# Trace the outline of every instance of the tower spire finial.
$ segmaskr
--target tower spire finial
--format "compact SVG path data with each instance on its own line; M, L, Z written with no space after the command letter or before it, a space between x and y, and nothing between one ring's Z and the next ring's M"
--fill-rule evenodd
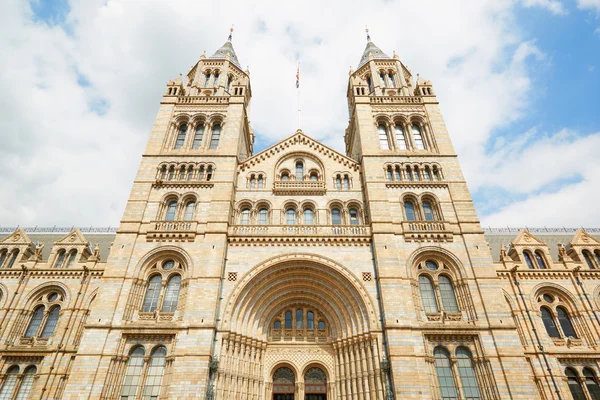
M366 27L365 31L367 35L367 41L370 42L371 42L371 39L369 34L369 30L367 26Z
M233 23L230 29L230 33L228 37L228 41L230 41L231 43L232 39L232 34L234 30L233 25L234 27Z

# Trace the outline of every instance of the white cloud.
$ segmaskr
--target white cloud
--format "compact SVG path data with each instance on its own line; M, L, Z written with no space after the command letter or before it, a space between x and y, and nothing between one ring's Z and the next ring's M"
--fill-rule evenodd
M578 7L582 9L591 9L600 12L600 0L577 0Z
M295 73L298 57L301 63L302 128L306 133L341 151L348 117L345 93L349 67L355 68L366 44L362 25L368 22L374 42L390 55L395 48L403 62L434 83L454 143L471 188L483 187L493 176L480 171L488 157L484 151L492 131L519 118L527 110L530 79L528 64L543 62L544 56L531 39L522 37L514 18L514 0L471 0L458 7L452 2L423 1L378 2L362 9L358 20L354 6L346 1L292 3L283 8L280 2L213 2L210 6L186 1L138 2L119 0L71 0L68 35L59 27L32 22L32 14L24 1L10 0L4 4L0 27L0 52L6 55L0 68L0 134L2 141L0 148L0 225L116 225L120 219L167 80L188 71L205 49L209 55L225 41L230 23L235 23L234 45L242 66L250 65L253 94L251 122L256 134L269 144L292 134L296 128ZM555 171L548 171L548 179L526 174L531 183L516 187L524 193L528 187L541 187L557 176ZM499 176L511 175L515 171L494 158ZM77 85L83 76L89 85ZM518 154L528 154L525 146ZM555 1L536 1L545 5Z
M544 8L548 10L554 14L566 14L566 10L560 0L523 0L523 5L526 7L540 7ZM585 1L596 1L594 0L582 0Z

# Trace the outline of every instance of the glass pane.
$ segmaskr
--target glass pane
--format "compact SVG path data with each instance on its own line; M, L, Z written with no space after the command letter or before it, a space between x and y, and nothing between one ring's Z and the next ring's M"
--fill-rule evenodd
M332 224L335 225L339 225L342 223L341 218L341 213L339 209L335 208L333 209L332 210Z
M405 202L404 205L406 217L407 221L415 221L416 219L415 211L414 209L414 205L410 202Z
M44 314L45 308L43 305L39 305L34 311L29 325L24 336L28 338L36 335L38 331L42 321Z
M302 329L303 327L303 310L301 309L297 309L296 314L296 328L298 329Z
M305 225L309 225L313 224L313 211L310 209L305 209L304 212L304 223Z
M290 208L286 210L286 224L291 225L295 224L295 210Z
M337 190L341 190L342 189L341 178L339 175L336 178L336 188Z
M77 252L76 251L72 251L74 252L71 252L66 266L67 268L71 268L73 266L76 259Z
M422 275L419 278L419 287L422 301L425 312L430 313L438 312L438 305L433 286L431 279L426 276Z
M424 145L420 127L417 124L413 124L412 127L413 138L415 143L415 147L418 149L424 149Z
M19 252L18 250L14 250L10 258L6 267L7 268L12 268L14 265L17 259Z
M387 150L389 149L389 144L385 127L382 123L378 127L378 133L379 137L380 145L382 149Z
M287 311L285 314L285 328L287 329L291 329L292 327L292 313L291 311Z
M542 307L541 310L542 321L543 321L545 328L549 336L555 338L560 338L560 336L554 320L550 312L546 307Z
M410 167L406 167L406 172L407 180L409 181L413 181L413 177L411 168Z
M163 312L175 312L177 307L180 292L181 282L181 278L178 274L169 279L166 289L162 309Z
M402 181L402 179L400 169L401 168L397 167L395 169L395 179L398 181Z
M310 311L307 314L307 328L310 329L314 329L314 313Z
M600 267L600 251L595 251L594 255L595 255L596 264ZM0 261L0 266L1 264L1 259Z
M435 219L432 207L430 202L428 201L424 201L423 204L423 208L425 219L425 220L429 221L433 221Z
M441 275L439 278L439 284L440 294L443 306L446 312L459 312L459 310L452 282L447 276Z
M177 203L176 201L172 201L168 203L166 215L165 220L170 221L176 220L175 219L177 207Z
M193 179L194 171L193 167L191 165L188 169L187 180L190 181Z
M600 388L598 385L594 372L587 368L583 369L583 374L585 378L586 386L593 400L600 400Z
M432 181L429 167L425 167L423 171L425 181Z
M559 323L562 329L563 333L566 337L570 337L577 338L577 336L575 332L567 311L561 307L557 307L557 312Z
M389 167L387 169L387 177L389 181L392 181L393 180L392 169L393 168Z
M388 74L388 75L390 87L394 88L396 87L394 79L394 75L391 73Z
M318 329L322 329L321 330L325 329L325 322L323 321L319 321L318 325Z
M33 387L35 375L37 371L36 367L32 366L26 369L22 378L20 386L15 400L24 400L28 399L32 388Z
M168 180L173 180L174 178L175 171L173 166L169 170L169 175Z
M217 149L219 144L221 132L221 126L220 124L216 124L213 128L213 130L211 138L210 149Z
M250 209L245 208L245 209L242 210L240 218L240 224L245 225L250 224Z
M182 148L185 142L186 135L187 129L187 124L183 124L179 127L178 134L175 145L175 149L179 149Z
M268 222L268 210L263 208L259 210L259 224L267 224Z
M451 367L448 352L442 348L438 347L434 350L435 364L436 372L441 396L443 400L451 400L458 399L458 395L453 373Z
M260 175L258 179L258 187L259 189L264 188L264 179L262 175Z
M123 385L121 391L121 400L135 400L138 392L141 376L143 370L144 362L143 358L145 354L143 347L137 347L131 352L129 360L128 359Z
M201 147L203 139L204 131L204 124L200 124L196 127L195 134L192 148L194 149L198 149Z
M350 186L349 185L349 180L348 176L344 176L343 182L343 186L345 190L349 190Z
M156 310L161 289L161 283L162 279L160 275L154 275L149 281L145 296L143 304L142 312L152 312Z
M359 223L358 212L357 210L352 208L352 209L349 210L350 220L350 224L353 225L358 225Z
M165 363L166 349L163 347L159 347L153 351L149 364L147 373L142 393L142 400L151 400L158 399L160 394L162 381L165 369Z
M537 264L540 269L546 269L545 261L544 261L543 257L538 250L537 252L536 250L535 255Z
M457 358L457 363L458 371L465 399L470 400L477 400L481 398L480 395L478 385L469 350L459 347L456 352Z
M65 257L65 251L60 251L57 258L55 265L55 268L60 268L64 265L63 264Z
M304 172L303 163L299 162L297 163L296 164L296 181L303 181L304 177Z
M429 260L425 262L425 267L431 271L436 271L438 268L438 266L436 262L431 260Z
M275 321L273 325L273 328L276 329L280 329L281 327L281 322L279 321Z
M44 327L41 334L41 338L49 338L54 332L58 322L60 310L60 306L56 305L51 308L49 313Z
M572 396L574 400L587 400L577 375L574 371L569 368L568 367L565 371L568 381L568 386Z
M189 221L193 220L195 211L195 202L191 201L193 202L188 202L186 206L184 216L184 220Z
M534 267L530 254L528 252L524 252L524 257L527 265L529 269L534 269Z
M0 400L12 400L12 394L16 385L17 381L17 377L19 370L19 366L11 366L8 370L1 389L0 392Z

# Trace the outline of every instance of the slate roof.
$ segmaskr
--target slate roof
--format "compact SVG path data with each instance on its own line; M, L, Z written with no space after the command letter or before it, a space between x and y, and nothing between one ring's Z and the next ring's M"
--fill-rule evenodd
M358 68L360 68L369 61L369 54L371 53L375 59L388 59L392 58L386 54L377 46L369 39L360 61Z
M226 59L227 52L230 54L230 61L235 65L241 70L243 70L240 64L232 44L229 39L223 46L216 51L213 55L208 58L211 59Z

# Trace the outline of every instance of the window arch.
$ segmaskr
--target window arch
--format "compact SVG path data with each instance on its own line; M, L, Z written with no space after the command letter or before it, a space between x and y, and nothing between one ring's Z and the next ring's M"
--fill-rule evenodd
M473 364L471 353L467 348L461 346L457 348L456 352L458 373L463 393L466 399L471 400L479 399L481 398L478 384Z
M166 356L167 352L165 347L161 346L154 349L151 354L147 369L146 377L142 393L142 400L151 400L158 399L160 396L162 381L164 375L166 363Z
M459 312L456 296L452 282L452 281L449 277L441 274L438 278L439 285L440 295L444 309L449 312Z
M205 129L205 126L203 122L198 122L195 129L195 133L193 142L192 147L192 149L197 149L201 148Z
M66 264L66 268L72 268L76 260L77 254L77 250L72 250L69 254L69 256Z
M540 250L536 250L534 254L535 254L536 262L538 266L538 268L543 269L547 269L546 263L543 255L541 251Z
M32 389L37 371L37 368L34 366L30 366L26 368L24 373L21 379L21 382L18 391L16 395L15 400L24 400L28 399Z
M546 307L541 307L541 313L542 321L545 327L547 333L550 337L555 338L561 338L559 333L555 322L550 310Z
M594 371L589 368L583 368L583 374L588 391L593 399L596 400L600 399L600 388L598 384Z
M218 148L221 134L221 124L218 122L213 125L210 145L210 149L216 149Z
M295 180L298 181L303 181L304 179L304 163L301 161L297 161L295 165L296 170L295 171Z
M251 209L248 207L243 207L240 213L240 218L239 223L242 225L249 225L251 221Z
M532 257L529 251L524 251L523 254L525 261L529 269L535 269L532 259Z
M583 250L582 254L586 262L586 263L590 269L596 269L596 265L595 267L594 262L592 259L592 256L590 252L587 250Z
M421 150L425 149L422 132L420 127L418 123L414 122L411 127L415 148Z
M177 307L180 293L181 285L181 276L177 274L171 277L168 281L165 291L164 299L161 311L164 312L175 312Z
M13 393L17 384L18 380L19 367L16 365L12 365L14 366L9 367L5 376L4 381L0 390L0 399L4 399L8 400L12 398Z
M184 216L184 220L186 221L190 221L194 219L195 210L196 206L196 202L193 200L188 200L185 207Z
M296 210L292 207L288 207L285 212L286 220L286 224L288 225L292 225L296 224Z
M405 199L404 203L404 207L405 215L407 221L416 221L417 219L417 215L414 201L411 199Z
M336 206L331 209L331 221L332 225L340 225L342 224L342 220L341 209Z
M390 148L389 140L388 139L387 130L384 123L379 123L378 126L378 135L381 148L381 149L385 150L389 150Z
M160 274L156 274L149 279L143 303L142 312L154 312L157 308L161 290L162 282L162 277Z
M58 252L54 266L56 268L60 268L63 266L65 258L66 251L63 249L62 249L58 251Z
M260 207L258 213L258 223L262 225L264 225L268 224L268 209L265 207Z
M120 400L136 400L142 373L144 366L144 362L145 350L141 345L132 349L129 354L129 358L127 362L126 370L122 387Z
M571 394L574 400L587 400L577 374L572 368L565 368L565 374L567 378L567 383Z
M441 397L444 399L458 399L458 392L454 375L450 361L450 353L444 348L439 346L434 349L434 361Z
M174 148L176 149L180 149L184 147L188 127L187 123L183 123L179 125L177 133L177 136Z
M42 323L44 317L45 305L40 305L35 308L30 321L27 329L25 333L24 337L28 338L36 336Z
M177 207L177 201L173 199L173 200L168 201L166 210L165 219L167 221L173 221L176 219Z
M426 313L437 313L439 310L436 297L431 278L425 275L420 275L418 281L419 279L419 288L424 309Z

